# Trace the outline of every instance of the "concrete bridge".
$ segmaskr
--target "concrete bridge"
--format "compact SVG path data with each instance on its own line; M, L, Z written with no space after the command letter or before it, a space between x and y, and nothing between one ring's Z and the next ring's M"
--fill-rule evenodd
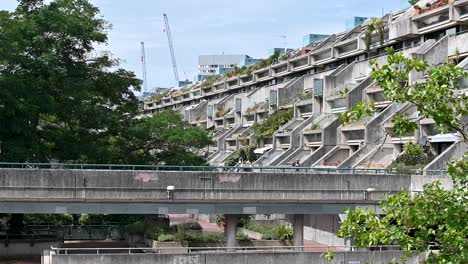
M379 202L384 195L402 190L420 191L424 183L432 181L436 177L413 175L385 175L379 174L318 172L310 173L291 171L283 172L165 171L70 169L37 169L5 168L0 170L0 213L69 213L120 214L165 214L169 213L210 214L332 214L343 213L346 208L369 207L376 209ZM175 190L168 192L168 186L173 186Z

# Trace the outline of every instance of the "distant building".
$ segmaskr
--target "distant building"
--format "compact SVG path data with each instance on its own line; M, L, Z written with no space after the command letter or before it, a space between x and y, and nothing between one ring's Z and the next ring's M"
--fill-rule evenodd
M240 54L226 55L199 55L198 72L198 81L203 80L211 76L221 74L230 71L236 67L241 67L250 65L256 63L260 59L255 59L249 56L244 54Z
M283 53L295 50L291 48L273 48L269 50L269 56L273 55L275 52L279 52L280 55L285 54Z
M351 18L346 20L346 29L348 30L352 29L357 26L362 24L370 17L353 17Z
M187 85L192 84L192 81L186 80L182 81L179 81L178 87L182 87Z
M329 37L329 35L317 34L308 34L303 37L303 47L304 47L312 43L315 43L319 41L328 37Z

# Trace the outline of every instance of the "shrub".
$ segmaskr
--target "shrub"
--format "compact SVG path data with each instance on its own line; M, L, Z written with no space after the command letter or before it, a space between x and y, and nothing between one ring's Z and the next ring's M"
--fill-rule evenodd
M262 239L265 240L288 240L292 239L293 235L293 230L291 226L289 225L282 224L278 225L272 224L260 224L253 222L246 225L247 230L248 229L262 234Z
M310 129L313 130L315 130L320 129L320 125L318 123L314 123L316 124L311 125Z
M189 222L191 223L187 223L176 225L179 227L185 230L198 230L196 231L202 230L202 229L201 225L197 222Z
M291 226L289 225L283 225L285 224L278 226L277 230L276 230L278 237L279 240L291 240L293 237L293 230Z
M239 149L229 158L225 161L224 165L227 166L234 166L238 164L241 159L245 162L247 161L252 162L253 162L257 159L255 153L254 154L255 147L251 146L247 146Z
M240 231L237 235L237 240L240 241L250 241L250 238L245 233L241 232Z
M253 216L249 215L242 215L239 220L237 226L240 227L245 227L249 226L252 222L252 220ZM215 223L220 227L224 226L225 222L225 216L223 215L216 215L215 218Z
M159 241L160 242L171 242L175 241L175 236L170 234L163 234L159 235L156 239L152 238L155 240Z
M214 233L203 233L201 234L194 234L190 235L187 237L187 241L192 242L218 242L223 241L224 238L223 235Z
M277 111L272 114L264 121L260 124L256 123L253 127L255 134L256 138L260 139L272 136L275 131L276 131L283 125L293 118L293 110L292 108L290 109Z
M144 235L145 233L145 226L144 222L140 221L136 222L128 225L127 229L128 233L128 234L133 235Z

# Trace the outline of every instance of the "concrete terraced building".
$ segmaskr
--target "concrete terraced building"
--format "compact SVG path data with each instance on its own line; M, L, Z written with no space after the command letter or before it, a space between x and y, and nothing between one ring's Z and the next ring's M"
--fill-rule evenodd
M414 106L388 101L380 88L370 78L369 58L366 51L365 33L369 21L348 31L331 35L314 46L308 46L290 53L288 57L264 68L258 69L249 74L230 77L220 76L214 81L197 83L180 90L171 92L156 100L147 100L143 111L148 115L169 109L179 111L189 123L215 130L214 143L209 149L208 157L212 165L222 165L238 149L245 146L254 146L261 157L253 164L260 166L288 166L297 161L303 167L350 168L387 168L402 152L404 144L409 141L422 143L429 147L435 159L425 166L424 171L444 168L447 161L454 156L461 156L467 148L455 133L439 134L433 120L425 119L419 121L419 130L415 133L400 137L392 135L393 118L398 113L417 118L418 113ZM455 57L458 65L468 71L468 0L441 2L433 8L419 12L413 8L385 15L383 19L385 27L383 44L380 43L380 36L376 33L372 36L370 47L374 54L372 58L381 64L386 61L385 48L392 47L407 56L421 58L433 65L450 62ZM293 109L294 117L271 136L258 140L254 137L252 125L263 121L277 109ZM359 102L373 100L377 109L371 116L345 126L340 123L339 114L349 110ZM425 76L411 75L411 82L422 81ZM436 1L421 1L417 4L422 7ZM461 88L468 87L468 81L461 79Z

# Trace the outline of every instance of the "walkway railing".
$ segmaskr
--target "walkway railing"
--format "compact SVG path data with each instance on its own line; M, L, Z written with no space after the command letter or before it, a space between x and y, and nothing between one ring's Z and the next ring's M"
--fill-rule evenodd
M280 166L236 166L232 167L228 166L188 166L166 165L142 165L120 164L84 164L62 163L26 163L4 162L0 162L0 168L40 169L69 169L92 170L139 170L162 171L176 171L197 172L201 171L212 172L256 172L265 173L269 172L276 173L300 173L323 174L370 174L393 175L423 175L423 170L419 169L384 169L362 168L339 168L317 167L302 167ZM447 170L428 170L425 175L447 175Z
M183 253L188 254L211 253L224 253L228 252L245 253L249 253L268 252L272 253L293 252L301 251L308 252L321 252L334 251L339 252L362 251L402 251L399 246L393 245L383 246L370 247L366 249L357 249L356 247L344 246L266 246L226 247L170 247L148 248L63 248L51 247L50 255L90 255L123 254L174 254L175 252L179 254Z

